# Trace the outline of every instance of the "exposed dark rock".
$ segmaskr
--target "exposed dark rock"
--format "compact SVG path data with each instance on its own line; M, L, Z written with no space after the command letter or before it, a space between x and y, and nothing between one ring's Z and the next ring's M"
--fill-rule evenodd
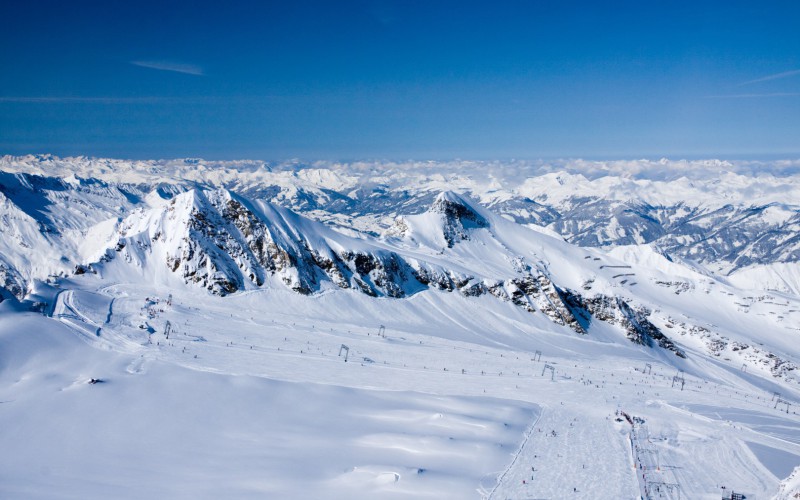
M459 241L469 239L469 229L478 228L484 228L489 226L488 221L480 215L462 199L453 193L442 193L436 199L428 212L441 214L443 218L443 225L444 237L449 247L453 247L453 245Z
M648 319L650 311L644 308L635 309L619 297L612 297L604 295L596 295L592 297L584 297L574 291L562 291L565 300L573 310L585 310L591 318L611 324L622 326L625 330L627 336L632 342L651 347L655 344L662 348L672 351L679 357L686 358L685 352L676 345Z

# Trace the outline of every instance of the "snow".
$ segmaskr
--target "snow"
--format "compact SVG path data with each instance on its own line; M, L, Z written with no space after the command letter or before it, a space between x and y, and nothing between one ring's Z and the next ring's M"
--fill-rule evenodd
M0 457L0 496L7 498L140 498L144 497L239 498L258 496L336 498L473 496L480 477L500 467L535 409L534 405L482 397L449 397L410 392L389 392L306 383L283 382L245 375L223 375L188 369L156 359L136 364L138 358L127 354L92 349L57 323L28 314L0 319L3 362L1 420L3 453ZM86 383L91 377L102 377L103 382L92 385Z
M618 408L645 420L650 437L641 439L658 453L664 482L680 483L682 498L714 498L723 483L765 499L776 492L785 460L800 456L800 417L771 408L770 392L739 371L720 378L712 364L695 355L685 391L670 386L674 368L654 355L622 340L588 341L573 334L527 326L524 312L487 298L453 298L444 292L426 291L406 300L376 299L349 290L308 297L278 288L219 298L187 286L168 289L133 283L109 284L95 276L89 274L63 283L52 318L6 310L0 315L0 426L15 431L0 435L4 453L0 459L0 496L35 498L91 498L113 496L243 497L265 495L286 498L451 498L566 497L576 488L580 498L633 498L639 490L629 444L630 424L614 421ZM545 362L555 367L555 381L541 374ZM349 362L337 355L342 343L350 346ZM783 394L796 400L798 390L782 385ZM156 330L152 335L137 327L143 320ZM543 350L543 361L531 361L533 350ZM653 375L640 372L646 361L653 366ZM173 327L168 340L163 333L167 320ZM385 337L378 335L378 324L386 324Z
M750 449L758 458L761 463L773 473L776 477L781 478L788 477L794 469L796 464L800 461L800 456L790 453L768 446L757 443L746 443Z
M463 161L441 162L317 162L309 166L296 161L274 164L251 160L228 161L184 160L133 161L96 158L64 158L32 156L0 156L0 169L9 172L20 172L74 179L94 178L130 184L149 184L167 179L219 186L235 185L239 188L255 185L276 185L286 189L320 190L327 189L344 192L354 189L361 183L383 184L389 187L398 186L409 190L422 189L435 192L448 190L469 191L483 201L525 195L533 199L545 196L550 200L564 199L577 193L591 194L608 193L620 201L643 196L644 201L656 205L691 200L723 199L710 205L732 203L765 204L800 198L800 185L795 174L800 170L800 159L769 162L706 160L650 160L590 161L578 159L543 161L477 162Z
M774 500L788 500L792 498L797 498L800 493L800 466L794 469L793 473L782 482L778 494L774 496Z
M668 257L657 246L636 244L601 250L574 246L550 230L516 224L476 203L509 199L508 178L529 195L555 198L591 189L618 190L620 198L645 189L655 202L667 185L727 196L773 196L779 179L794 190L793 163L754 179L744 175L748 165L719 162L676 162L676 174L656 174L657 162L543 166L541 177L525 182L498 165L459 163L465 171L450 171L438 164L397 165L372 177L393 185L411 177L429 192L434 208L402 216L396 228L378 239L352 231L347 235L265 200L214 189L147 184L169 174L176 181L207 179L219 183L279 182L278 196L312 191L331 200L328 189L351 190L375 164L357 164L335 173L322 164L296 172L257 162L129 162L70 158L81 168L61 176L72 186L63 199L31 190L12 202L2 196L2 261L25 272L29 293L22 304L11 298L0 301L0 430L0 498L250 498L638 498L719 498L722 485L756 498L787 498L799 489L800 435L797 325L800 314L794 263L746 268L722 278L698 264ZM620 324L584 317L582 335L547 316L542 307L550 298L541 294L533 312L496 296L404 282L402 298L367 293L323 279L306 295L294 292L285 279L302 272L290 265L271 274L245 259L249 226L234 228L227 218L204 234L192 233L192 216L214 217L237 202L257 217L274 245L298 256L358 253L383 258L398 256L412 268L484 286L530 275L544 276L552 289L617 299L638 308L687 355L631 342ZM167 265L194 241L195 271L213 262L215 272L264 273L264 284L249 281L222 298ZM51 172L65 165L61 158L3 158L3 165ZM90 173L148 185L125 196L89 178ZM774 223L792 215L782 204L766 213ZM72 274L74 263L93 264L85 274ZM40 230L39 223L57 226L58 234ZM707 182L710 174L721 175L719 185ZM479 168L489 168L491 175L472 175ZM673 483L679 490L656 489ZM41 182L22 175L19 182Z
M297 210L351 234L353 229L378 234L391 225L395 215L419 214L437 193L450 190L465 194L519 222L544 226L577 244L599 246L654 242L686 259L696 260L721 276L749 265L797 261L797 243L791 237L797 230L799 207L790 200L800 199L797 160L767 162L675 159L610 161L573 160L488 162L318 162L307 164L294 160L278 164L252 160L220 161L193 159L135 161L97 158L60 158L50 155L0 157L4 190L13 185L12 198L26 213L48 224L84 230L106 218L124 216L134 208L162 206L164 199L194 188L226 188L254 200L266 200ZM65 272L75 264L74 236L51 242L68 263L58 272ZM711 232L722 230L711 238L698 238L696 232ZM25 251L15 248L4 254L8 260ZM52 206L72 202L68 210L52 211ZM50 190L36 188L44 181ZM24 278L42 278L41 273Z
M754 265L740 270L728 276L728 279L730 283L742 289L758 290L757 289L775 290L797 296L800 295L800 263L794 262L792 263L777 263L766 265Z

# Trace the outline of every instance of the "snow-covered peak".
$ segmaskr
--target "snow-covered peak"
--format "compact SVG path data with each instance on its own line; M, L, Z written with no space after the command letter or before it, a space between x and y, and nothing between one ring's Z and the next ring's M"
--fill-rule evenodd
M484 227L489 224L479 213L481 210L478 205L470 202L467 198L452 191L445 191L437 195L428 212L443 214L449 218L458 219L465 222L471 222L480 227Z
M159 198L149 195L155 188L164 200L193 187L229 189L250 199L271 201L353 234L353 230L378 235L389 228L398 215L427 212L440 190L456 191L439 200L442 207L450 203L487 208L518 223L546 226L571 243L586 247L601 247L655 243L671 256L699 263L717 274L726 275L751 266L797 262L800 257L800 243L791 237L800 225L800 208L793 200L800 199L800 160L783 160L770 162L666 159L648 160L590 161L578 159L546 161L344 162L313 162L213 161L198 159L162 160L128 160L40 155L0 158L0 170L21 176L22 180L8 176L0 180L0 189L33 187L34 198L68 196L79 191L96 193L91 203L80 208L102 208L87 217L76 217L69 211L52 215L24 210L38 220L59 220L51 229L65 224L81 230L105 217L116 216L145 199L156 207Z
M427 210L423 214L399 217L387 233L389 237L399 237L412 246L423 247L436 251L446 248L451 248L458 242L469 239L472 231L490 226L489 219L491 215L484 209L476 204L469 202L466 198L451 191L445 191L438 194Z

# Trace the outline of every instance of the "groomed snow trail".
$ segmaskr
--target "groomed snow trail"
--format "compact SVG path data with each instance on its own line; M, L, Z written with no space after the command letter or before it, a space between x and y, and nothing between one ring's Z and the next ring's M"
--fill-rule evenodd
M581 498L604 499L637 498L639 489L633 476L628 473L630 466L626 429L613 421L613 414L604 416L598 412L586 413L575 407L560 406L545 409L533 428L529 438L516 459L492 495L491 499L524 498Z
M485 489L481 488L481 494L488 500L492 500L496 491L504 482L509 471L513 469L528 443L530 438L541 418L542 413L540 412L525 433L525 437L519 448L516 452L511 462L496 479L495 483L491 490L486 494L484 494Z

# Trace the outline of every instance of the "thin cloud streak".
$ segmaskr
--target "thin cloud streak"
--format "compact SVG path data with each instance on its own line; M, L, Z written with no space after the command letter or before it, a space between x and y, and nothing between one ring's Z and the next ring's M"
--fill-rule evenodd
M30 96L0 96L0 103L40 103L45 104L50 103L107 104L152 104L182 100L180 98L164 97L76 97L52 96L43 96L38 97Z
M743 86L763 82L779 79L785 78L797 75L800 75L800 69L798 69L774 74L751 80L743 82L736 86Z
M130 61L130 64L141 67L165 71L175 72L185 74L197 76L205 76L202 68L196 65L163 61Z
M800 92L786 92L782 93L758 93L740 94L718 95L713 95L705 96L705 98L712 99L735 99L758 98L783 97L793 97L800 96Z
M276 95L255 95L253 96L133 96L128 97L100 96L0 96L0 103L43 104L102 104L106 105L123 104L182 104L219 103L233 104L250 103L254 104L275 102L288 99L284 96Z

